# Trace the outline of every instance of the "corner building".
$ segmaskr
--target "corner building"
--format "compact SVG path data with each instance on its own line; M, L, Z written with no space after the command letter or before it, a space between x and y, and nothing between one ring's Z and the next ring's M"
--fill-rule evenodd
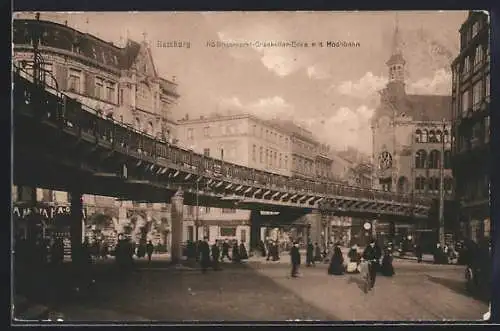
M476 241L490 237L491 226L490 213L490 145L490 29L489 18L486 13L471 11L460 29L460 53L451 65L453 76L452 91L453 129L452 165L456 183L455 197L460 207L459 212L460 234L463 238L468 238Z
M411 95L406 92L405 83L405 68L406 62L400 47L401 42L398 27L395 28L391 57L386 62L389 80L386 86L380 93L380 103L375 112L371 123L373 139L373 189L412 195L421 194L434 197L434 206L430 221L426 224L378 223L377 228L388 234L388 240L399 242L405 239L422 239L427 246L437 241L439 195L440 189L440 167L444 166L445 216L445 232L450 234L455 232L454 211L452 202L453 182L451 166L451 145L450 141L451 121L451 95Z
M177 85L172 81L159 76L155 68L150 49L146 40L139 42L128 40L122 45L118 46L89 34L76 30L68 25L44 20L27 18L13 20L13 41L14 47L13 64L28 73L32 72L34 63L33 40L39 35L39 52L43 59L43 67L45 83L52 88L57 89L99 113L104 117L113 118L159 139L175 140L175 123L171 118L172 107L180 96L176 93ZM101 235L114 229L138 237L140 228L146 222L153 222L154 226L153 236L157 244L165 244L167 240L169 212L166 204L143 204L126 201L115 201L115 198L83 195L83 203L86 211L85 224L88 236ZM70 198L66 192L53 192L49 190L23 187L14 187L15 194L14 205L67 205Z

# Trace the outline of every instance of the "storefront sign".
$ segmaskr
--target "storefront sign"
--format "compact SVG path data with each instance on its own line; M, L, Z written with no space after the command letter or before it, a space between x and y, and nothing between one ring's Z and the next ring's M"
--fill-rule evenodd
M32 207L25 207L13 206L12 214L16 217L23 219L31 215L38 215L45 219L49 220L53 219L57 216L61 215L70 216L70 206L54 206ZM85 217L85 211L83 208L83 217Z
M265 211L260 211L260 215L264 216L267 215L279 215L280 213L281 212Z

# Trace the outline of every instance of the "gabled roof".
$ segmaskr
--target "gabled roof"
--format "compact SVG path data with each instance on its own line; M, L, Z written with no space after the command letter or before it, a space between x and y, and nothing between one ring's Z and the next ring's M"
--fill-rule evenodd
M139 43L129 40L124 47L119 47L110 42L105 41L93 35L87 33L83 33L68 26L53 22L47 21L28 19L15 19L13 22L13 41L14 45L27 45L31 44L33 34L39 33L42 41L42 45L64 50L71 51L78 50L79 54L96 61L104 65L112 67L116 69L128 69L132 66L138 55L141 47Z
M404 110L407 116L411 116L414 121L440 121L444 119L451 120L451 100L452 100L451 96L433 95L407 95L404 102L405 108Z

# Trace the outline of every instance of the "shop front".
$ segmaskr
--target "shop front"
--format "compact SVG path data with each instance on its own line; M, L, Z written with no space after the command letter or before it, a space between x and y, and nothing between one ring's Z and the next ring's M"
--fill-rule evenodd
M58 205L40 202L33 206L22 204L13 204L12 212L14 231L17 238L22 238L28 241L33 241L43 239L48 240L58 238L62 238L65 246L65 258L69 258L71 254L71 246L70 227L71 223L70 206L66 204L60 204Z

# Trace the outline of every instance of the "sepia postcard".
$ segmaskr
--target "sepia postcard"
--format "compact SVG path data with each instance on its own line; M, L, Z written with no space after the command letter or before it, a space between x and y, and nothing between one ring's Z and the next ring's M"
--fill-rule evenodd
M12 234L12 317L14 323L234 322L443 321L477 322L489 319L492 277L490 201L490 15L486 11L241 12L14 12L12 26L13 131Z

